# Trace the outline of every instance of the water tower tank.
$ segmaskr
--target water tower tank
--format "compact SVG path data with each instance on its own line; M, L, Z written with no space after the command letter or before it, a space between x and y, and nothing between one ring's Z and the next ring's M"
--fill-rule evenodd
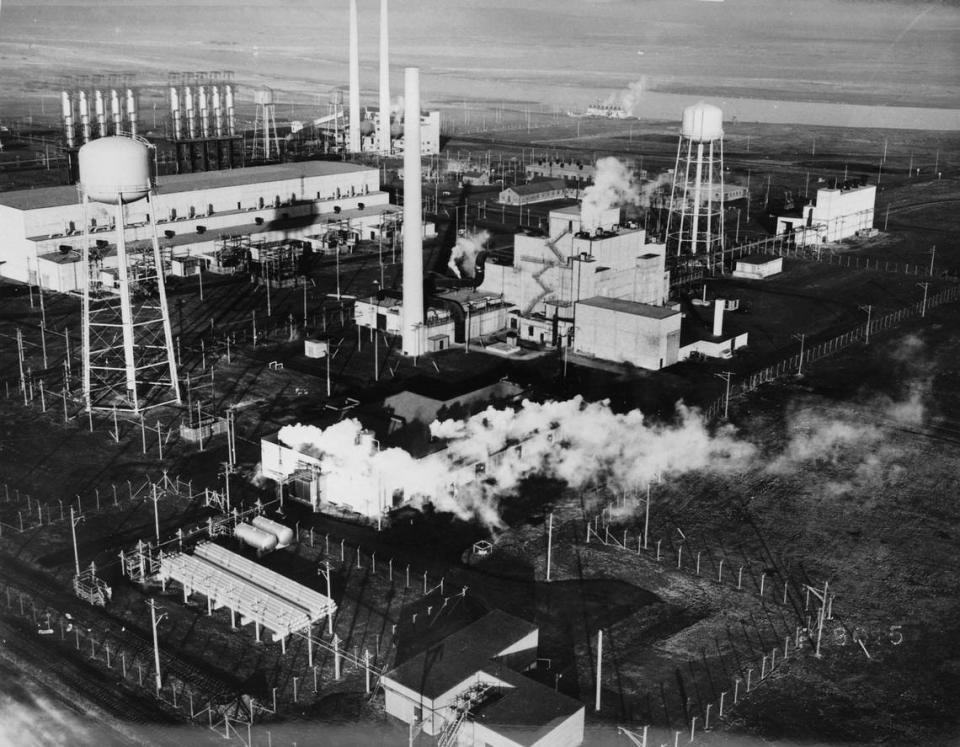
M109 204L134 202L147 196L151 187L149 149L145 143L127 137L111 136L94 140L82 146L77 154L81 187L89 200Z
M270 105L274 104L274 98L272 89L266 87L262 87L254 90L254 102L258 105Z
M683 137L696 142L708 142L718 140L723 137L722 121L722 111L718 107L702 102L700 102L684 109L682 120L681 132Z

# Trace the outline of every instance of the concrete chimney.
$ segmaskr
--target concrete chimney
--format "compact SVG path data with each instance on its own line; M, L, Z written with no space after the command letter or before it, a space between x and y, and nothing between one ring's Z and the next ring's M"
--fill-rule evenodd
M404 186L403 223L403 264L402 353L409 356L416 356L423 353L424 339L422 229L419 68L405 68Z
M73 106L70 94L66 91L62 91L61 96L61 103L65 143L68 148L73 148L75 144L75 140L73 110Z
M379 137L380 151L385 154L389 154L391 150L390 119L390 110L389 47L388 10L388 0L381 0L380 11L380 37L379 60Z
M351 153L357 153L361 151L360 125L359 59L357 0L350 0L349 43L349 116L348 149Z
M713 332L713 337L718 337L722 335L723 325L723 320L725 305L724 299L716 298L714 305Z

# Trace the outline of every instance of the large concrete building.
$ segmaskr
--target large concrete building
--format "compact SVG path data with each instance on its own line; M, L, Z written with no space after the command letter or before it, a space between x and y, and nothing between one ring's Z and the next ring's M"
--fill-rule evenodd
M776 234L792 234L797 244L802 246L836 242L873 228L876 193L876 185L844 186L818 189L814 203L803 206L800 215L778 217Z
M386 673L381 680L385 695L385 709L388 714L406 723L419 725L426 734L440 737L440 744L485 745L492 747L575 747L583 743L585 709L581 703L520 673L534 667L537 661L539 632L536 626L499 610L495 610Z
M391 136L389 146L384 146L381 142L380 112L378 108L368 107L366 111L368 118L367 122L373 123L373 130L361 136L361 147L364 152L370 152L394 155L402 155L405 150L405 140L403 134L403 123L391 121ZM425 111L421 113L420 126L420 149L421 155L435 155L440 153L441 112L437 111Z
M682 314L677 306L655 306L621 299L594 297L577 302L576 307L573 352L609 361L620 362L650 370L658 370L678 362L679 358Z
M665 269L665 247L661 244L647 243L645 230L621 226L619 207L607 208L585 218L578 205L549 212L549 235L541 236L518 234L515 238L513 265L507 266L487 262L480 291L496 294L515 307L511 312L510 326L523 339L547 345L563 346L568 344L572 335L574 304L580 300L599 296L658 306L665 302L669 293L669 274Z
M365 234L379 229L385 214L397 212L386 192L380 192L378 169L343 162L313 161L160 177L156 200L135 202L127 207L125 238L129 248L152 238L149 217L156 221L162 247L175 256L213 255L223 236L255 236L264 241L294 238L321 239L333 224ZM86 227L91 245L97 245L102 267L109 267L111 251L116 242L116 230L110 206L91 203L84 209L76 186L57 186L0 193L0 276L64 292L77 290L83 275L77 265Z

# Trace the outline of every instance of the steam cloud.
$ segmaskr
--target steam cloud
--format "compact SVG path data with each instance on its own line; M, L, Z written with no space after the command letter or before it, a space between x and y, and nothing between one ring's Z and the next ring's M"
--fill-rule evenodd
M600 225L602 212L612 207L628 204L639 205L641 201L641 193L634 174L627 165L614 157L605 157L597 161L593 184L589 185L583 192L581 210L581 222L582 230L592 232Z
M607 402L587 403L579 396L567 401L539 403L524 401L518 410L490 408L466 420L435 421L430 427L431 435L447 441L447 449L417 460L401 448L378 450L357 446L363 440L361 424L355 420L344 420L324 430L311 426L285 426L278 435L281 442L320 459L330 501L350 503L353 509L375 517L384 501L400 491L417 506L428 500L438 509L466 518L475 516L491 527L500 526L499 501L517 490L520 480L536 475L557 478L576 489L600 481L622 490L639 488L665 473L705 469L720 472L743 469L753 458L755 447L738 439L729 425L710 433L698 411L679 405L674 425L649 424L639 410L614 414Z
M490 233L482 229L480 232L468 233L458 239L451 251L451 256L448 266L459 279L464 277L471 278L475 277L476 263L476 257L490 239Z
M607 106L619 106L628 116L639 117L641 99L646 85L646 78L642 77L641 79L630 83L626 89L610 95L602 103Z

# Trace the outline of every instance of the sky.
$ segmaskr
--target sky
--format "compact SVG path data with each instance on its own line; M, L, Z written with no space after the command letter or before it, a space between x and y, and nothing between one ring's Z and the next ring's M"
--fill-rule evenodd
M577 108L640 79L649 90L751 93L840 101L953 106L960 100L960 1L930 3L899 0L531 0L513 4L500 0L391 0L392 85L399 87L404 65L421 67L423 96L439 104L467 99L529 102L548 107ZM282 2L190 0L103 2L99 0L4 0L0 17L0 59L8 69L24 72L23 85L55 88L57 75L134 69L143 78L163 82L168 71L229 69L250 86L271 85L291 97L320 96L346 81L347 0L286 0ZM361 85L372 93L377 77L378 0L360 0L361 48Z

